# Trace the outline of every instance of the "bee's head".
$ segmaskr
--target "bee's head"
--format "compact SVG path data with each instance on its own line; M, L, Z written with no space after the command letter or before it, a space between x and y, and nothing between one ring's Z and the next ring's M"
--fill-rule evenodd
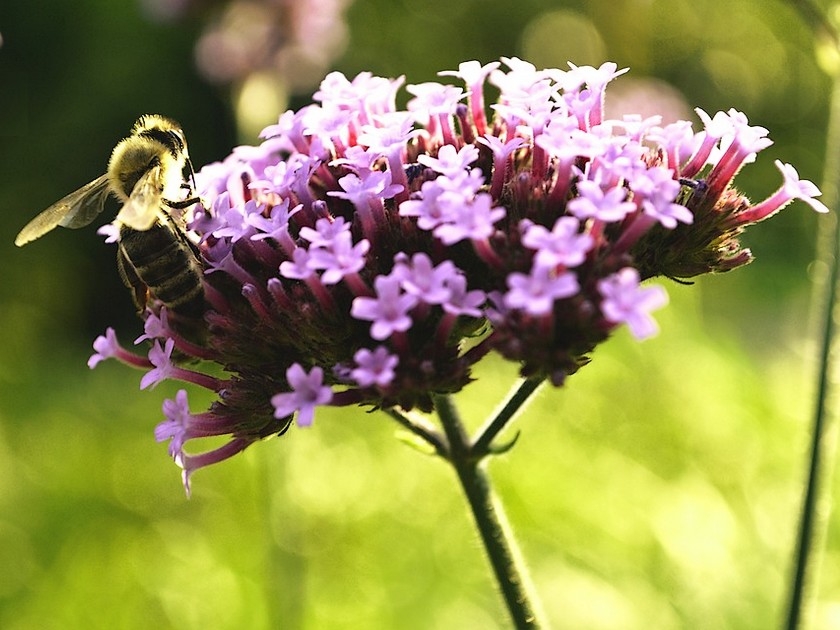
M109 162L108 173L112 189L123 202L128 200L139 180L153 169L157 169L157 175L154 179L158 195L176 194L182 180L181 173L188 159L186 142L179 125L173 120L157 115L144 115L135 123L131 135L120 142L113 151ZM168 191L170 180L176 182L173 189Z
M156 140L163 144L177 160L186 159L188 155L186 140L180 125L172 119L156 114L150 114L139 117L132 130L132 135Z

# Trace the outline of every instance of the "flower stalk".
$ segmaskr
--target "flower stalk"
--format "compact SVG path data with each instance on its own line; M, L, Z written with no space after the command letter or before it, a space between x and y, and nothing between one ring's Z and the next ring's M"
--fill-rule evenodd
M547 626L541 618L542 614L522 556L517 547L512 531L502 507L492 489L486 469L486 450L476 448L477 442L470 441L451 396L441 395L434 398L435 408L444 429L449 445L447 458L454 468L470 509L489 561L514 626L518 629L535 629ZM505 424L492 422L490 426L499 426Z
M837 454L838 426L837 412L832 401L836 394L837 326L837 304L840 293L840 222L834 212L830 223L822 222L819 227L817 260L822 261L825 273L818 277L814 293L818 296L820 352L817 376L816 398L813 413L807 472L789 584L788 605L783 627L787 630L809 627L816 599L816 592L831 506L831 490ZM813 32L818 59L832 81L826 137L823 180L824 202L828 208L836 209L840 196L840 68L837 64L837 56L840 49L840 36L834 23L817 4L808 0L791 0L790 4ZM786 192L796 194L796 187L785 185L775 196Z
M478 431L478 435L473 444L472 449L477 455L482 456L489 453L500 453L510 448L515 441L516 437L506 444L501 446L492 444L496 437L507 425L524 407L529 399L537 390L544 381L538 378L527 378L522 380L514 387L506 400L502 402L498 411L490 417L485 425Z
M840 222L834 212L831 222L821 224L818 243L818 260L823 261L826 272L819 280L821 328L820 333L821 340L815 404L813 411L808 466L791 571L788 605L784 628L791 630L808 627L816 599L816 591L827 530L827 520L831 510L831 482L836 464L838 419L837 409L832 406L832 391L836 389L836 365L838 349L836 308L840 291ZM836 208L840 194L840 69L834 68L832 74L833 81L826 137L826 149L823 181L824 201L829 208ZM823 45L831 47L836 52L840 46L836 31L821 16L818 10L808 3L795 3L800 11L810 10L806 18L816 19L815 28L823 37Z

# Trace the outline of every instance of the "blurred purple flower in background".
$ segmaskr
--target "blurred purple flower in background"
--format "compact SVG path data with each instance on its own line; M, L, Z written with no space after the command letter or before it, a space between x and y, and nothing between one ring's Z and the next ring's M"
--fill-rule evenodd
M285 108L288 95L308 93L331 65L343 53L349 38L343 12L353 0L155 0L139 0L143 11L152 21L168 23L187 20L199 15L206 23L195 45L194 54L197 71L210 83L232 87L235 113L243 134L256 133L264 124L254 127L266 114L266 106L274 108L273 117L280 106Z

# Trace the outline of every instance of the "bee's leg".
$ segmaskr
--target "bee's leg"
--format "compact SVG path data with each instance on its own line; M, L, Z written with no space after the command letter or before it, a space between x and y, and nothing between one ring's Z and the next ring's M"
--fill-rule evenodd
M197 197L191 197L182 201L172 201L164 199L163 202L168 209L175 211L178 215L178 221L180 225L185 226L182 212L196 204L203 206L202 198ZM163 211L159 213L160 220L168 222L173 230L178 234L183 241L188 241L183 234L183 230L176 222L172 212ZM194 244L190 243L191 248L195 250ZM206 213L206 209L203 211Z
M164 200L165 204L172 209L181 210L185 209L201 201L200 197L196 196L180 201L176 201Z

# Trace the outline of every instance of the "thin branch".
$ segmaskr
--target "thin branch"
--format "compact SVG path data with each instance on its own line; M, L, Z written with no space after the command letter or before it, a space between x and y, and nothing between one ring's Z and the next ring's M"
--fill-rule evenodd
M834 222L833 227L825 223L820 224L819 257L829 271L823 285L822 323L822 348L819 366L817 394L813 420L809 466L802 506L790 587L788 614L784 628L788 630L796 630L801 627L808 612L810 593L816 585L821 557L815 557L814 550L821 547L824 541L829 510L821 509L820 502L827 503L830 498L824 488L830 488L836 450L835 431L830 430L837 422L829 410L832 387L835 377L832 367L832 356L837 350L835 314L840 276L840 221L836 212L840 188L840 76L834 73L828 127L826 135L826 151L822 191L824 203L835 210L831 218ZM840 47L837 32L814 3L807 0L790 0L805 22L811 26L817 38L830 39L836 52Z
M499 410L493 414L484 426L478 431L477 436L473 444L473 453L478 456L483 456L491 451L493 440L505 427L510 420L523 408L525 404L542 383L543 379L523 379L516 388L511 391L507 399L501 403Z
M433 447L436 454L448 460L450 458L449 453L449 446L444 436L440 434L436 428L422 418L412 417L395 408L387 408L382 410L394 419L402 426L414 435L418 437Z
M829 408L831 388L834 377L831 358L836 345L836 326L833 314L836 307L840 269L838 262L840 258L840 221L834 211L834 231L826 226L821 249L821 258L829 268L825 289L821 353L819 367L817 395L813 420L809 467L798 532L786 628L792 630L799 628L807 606L806 589L815 582L819 562L814 556L815 543L825 538L825 521L829 511L819 509L820 500L826 500L821 489L830 478L836 444L832 443L834 432L828 429L836 420L832 419ZM826 158L826 174L823 190L828 207L836 207L840 172L840 157L835 153L840 141L840 80L835 77L828 134L829 143Z

